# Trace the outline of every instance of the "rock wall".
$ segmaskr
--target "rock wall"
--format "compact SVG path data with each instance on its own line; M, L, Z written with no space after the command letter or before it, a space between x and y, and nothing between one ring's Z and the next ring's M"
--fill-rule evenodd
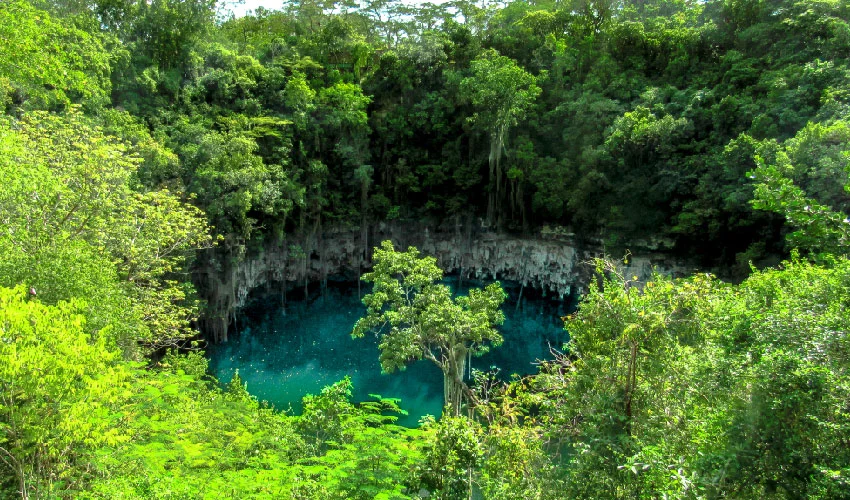
M261 252L242 256L220 256L195 277L210 306L202 328L215 341L227 341L227 328L236 310L244 305L250 291L257 287L277 283L289 288L304 286L311 282L326 282L328 276L343 275L355 280L370 267L371 248L389 238L399 250L415 245L423 254L436 257L439 266L448 273L459 274L465 278L510 280L562 297L571 293L582 294L592 275L591 259L604 254L600 244L580 243L570 234L542 231L532 236L511 235L492 231L480 225L457 222L449 225L435 226L419 223L382 223L362 231L358 229L336 229L306 236L291 236L283 244L266 246ZM638 249L633 251L624 270L626 274L646 278L655 270L665 274L684 274L686 267L661 253Z

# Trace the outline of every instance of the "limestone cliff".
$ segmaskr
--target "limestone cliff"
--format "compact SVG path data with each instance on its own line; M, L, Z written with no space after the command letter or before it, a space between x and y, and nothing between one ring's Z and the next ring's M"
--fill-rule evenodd
M510 280L556 295L581 294L592 273L588 260L604 254L601 244L579 244L572 235L547 231L531 236L512 235L490 231L486 228L472 224L453 224L436 227L424 224L395 222L375 225L364 232L359 229L337 229L307 236L292 236L282 244L267 246L260 252L242 256L220 257L195 278L210 305L203 329L215 341L227 341L227 329L235 311L242 307L252 289L274 283L286 289L305 287L311 282L325 282L328 276L343 275L355 280L370 267L371 248L386 239L392 240L396 248L416 247L424 254L436 257L440 267L448 273L460 275L464 278ZM661 253L634 249L625 270L627 274L647 278L655 269L664 274L683 274L685 267Z

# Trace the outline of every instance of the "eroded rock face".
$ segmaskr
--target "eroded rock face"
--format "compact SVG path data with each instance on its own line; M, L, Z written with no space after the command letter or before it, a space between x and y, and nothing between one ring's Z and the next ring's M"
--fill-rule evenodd
M289 288L304 286L310 282L325 282L329 275L346 275L355 280L371 267L370 259L373 247L388 239L400 250L414 245L422 254L434 256L445 273L458 274L464 278L511 280L562 297L572 293L581 295L589 282L593 271L590 260L603 254L601 245L579 244L572 235L541 232L533 236L518 236L495 232L470 224L456 224L437 227L423 224L381 223L364 232L358 229L326 231L322 233L298 237L294 236L280 245L267 246L262 252L221 263L213 270L198 278L200 288L210 304L210 311L203 327L214 341L227 341L227 327L235 311L244 305L250 290L271 283L282 283ZM683 274L687 268L662 253L634 250L623 270L627 276L635 275L642 279L649 277L654 269L663 274Z

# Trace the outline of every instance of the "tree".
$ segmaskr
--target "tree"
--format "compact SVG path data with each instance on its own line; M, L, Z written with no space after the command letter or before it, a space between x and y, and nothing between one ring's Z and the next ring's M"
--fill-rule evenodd
M850 289L850 260L840 259L826 267L795 259L780 268L755 273L738 287L728 287L724 295L716 295L708 303L701 322L709 343L717 352L703 351L710 362L694 379L704 381L693 389L709 396L711 404L692 412L697 429L691 435L700 437L700 466L711 470L701 473L706 480L708 497L718 497L723 490L736 497L763 498L772 495L782 498L846 498L850 479L850 411L850 352L847 347L850 318L844 305Z
M850 192L847 137L850 137L850 124L844 120L829 126L810 124L781 146L774 141L767 141L755 152L756 167L750 175L757 182L752 203L756 209L780 213L795 230L788 235L788 242L795 248L809 252L813 255L847 255L850 242L850 220L845 213L850 205Z
M481 289L471 289L469 295L453 298L450 287L438 283L443 274L433 257L419 257L419 251L413 247L404 252L397 252L390 241L384 241L374 254L374 270L362 277L363 281L373 283L373 291L362 298L368 313L355 324L352 336L358 338L373 330L379 335L380 361L383 370L388 373L403 369L412 361L426 359L438 366L443 373L445 406L451 415L459 415L464 401L472 407L477 399L463 379L470 356L478 356L488 351L491 345L499 345L503 339L495 327L505 320L499 308L506 296L498 282Z
M93 126L75 107L66 116L39 112L26 115L20 121L0 122L0 181L6 187L0 195L0 221L6 229L0 236L0 246L6 258L0 265L0 283L11 285L28 282L44 292L41 296L50 302L69 300L83 290L88 299L110 297L109 304L122 301L111 292L127 297L138 316L144 319L147 333L137 331L124 341L129 345L141 340L152 348L194 334L189 322L197 316L198 304L192 298L192 287L178 279L194 249L209 245L209 229L200 210L184 202L168 190L137 192L129 185L141 160L127 144ZM107 316L121 324L121 317L113 314L122 307L117 305ZM98 328L109 323L93 322Z
M477 423L459 416L443 417L438 421L427 419L421 428L425 431L422 457L417 471L421 482L421 486L429 490L435 499L450 500L465 498L472 498L472 471L481 465L484 453L480 442L481 428Z
M472 62L473 75L461 81L461 92L469 98L478 111L472 119L490 130L490 152L488 161L490 170L490 188L488 208L488 218L491 223L501 221L500 207L504 199L505 191L501 161L509 129L524 117L541 90L536 84L536 78L517 65L512 59L498 54L494 49L485 53Z
M257 153L258 146L256 140L244 132L221 133L207 130L195 143L181 145L180 153L188 165L194 169L187 185L203 205L211 223L221 232L242 241L250 239L255 227L263 222L259 216L273 216L285 220L296 204L303 204L303 190L292 179L284 167L278 164L267 164ZM185 133L200 129L196 124L186 125Z
M213 25L215 14L215 2L211 0L152 0L148 2L141 2L131 18L133 22L131 36L139 51L146 54L161 69L171 69L176 67L182 62L191 45L197 42Z
M675 462L677 447L687 440L687 430L680 425L689 413L688 402L694 397L690 372L695 366L691 346L700 339L699 325L694 310L715 285L703 276L687 282L677 282L655 275L654 281L643 283L633 276L625 276L613 263L598 260L596 286L592 286L576 314L568 317L566 327L570 333L566 364L536 381L553 392L544 405L554 411L553 417L575 437L569 443L574 447L569 469L571 496L586 497L637 498L644 491L658 492L671 485L666 468ZM620 473L624 464L644 461L648 464L639 477ZM558 404L556 384L548 385L558 377L565 377L565 399ZM663 435L670 443L670 449L662 448L660 440ZM666 416L659 420L659 412Z
M11 469L16 481L17 491L21 499L63 497L63 489L74 489L74 481L68 477L75 465L75 460L85 448L117 444L122 438L112 423L117 417L110 405L122 395L128 374L126 367L118 363L117 353L106 350L103 340L94 342L85 331L81 304L74 302L49 306L30 296L24 286L12 289L0 288L0 493L2 493L4 469Z

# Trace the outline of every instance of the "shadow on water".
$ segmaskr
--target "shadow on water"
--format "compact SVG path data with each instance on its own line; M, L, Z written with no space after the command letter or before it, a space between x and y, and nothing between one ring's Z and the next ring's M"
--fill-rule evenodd
M378 359L379 353L375 336L352 340L350 330L365 310L359 299L356 282L331 281L323 294L315 289L305 301L301 292L290 292L285 308L281 306L280 294L254 293L239 317L235 333L228 343L209 346L210 370L223 383L227 383L237 369L251 394L281 409L301 413L301 398L307 394L318 394L322 388L347 376L352 377L355 401L369 400L369 394L400 398L402 407L410 414L399 419L401 425L415 426L423 415L440 415L442 403L442 375L437 367L426 361L413 362L405 371L382 375ZM503 344L482 357L472 359L473 368L483 370L498 366L501 378L508 379L512 374L525 375L536 372L535 360L550 359L549 346L560 348L568 338L560 318L574 307L570 299L546 298L540 292L509 282L502 282L509 297L502 307L507 319L500 329L504 338ZM457 279L448 278L445 283L456 285ZM487 283L471 282L463 285L480 286ZM458 291L466 293L466 286ZM292 300L296 295L303 300Z

